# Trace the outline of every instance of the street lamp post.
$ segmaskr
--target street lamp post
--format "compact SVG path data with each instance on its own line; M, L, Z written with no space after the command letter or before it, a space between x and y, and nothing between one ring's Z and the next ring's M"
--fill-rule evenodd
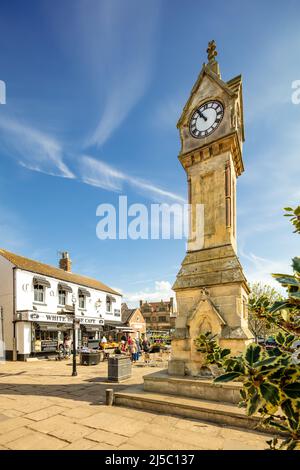
M100 315L102 314L99 314L100 308L102 303L100 299L98 299L95 303L95 307L98 315L99 315L99 318L103 317ZM97 338L99 341L100 337L99 333L100 333L98 330L98 334ZM103 331L103 328L102 329Z
M77 300L75 296L73 296L72 299L73 308L74 312L73 325L73 359L72 376L77 376L76 359L76 331L78 328L78 321L76 318L76 300Z

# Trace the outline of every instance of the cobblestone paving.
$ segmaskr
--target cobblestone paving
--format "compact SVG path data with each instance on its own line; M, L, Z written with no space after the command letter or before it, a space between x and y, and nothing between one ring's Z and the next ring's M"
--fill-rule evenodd
M265 441L271 437L263 434L220 426L198 421L119 407L105 407L105 389L109 387L120 390L131 384L135 385L141 383L143 375L154 372L152 367L133 367L133 377L124 384L113 384L106 382L107 370L107 363L101 363L96 366L78 366L78 377L71 377L71 362L43 361L33 362L12 362L0 363L0 450L40 450L62 449L91 450L104 449L113 450L120 449L135 450L139 449L154 450L225 450L236 449L245 450L266 449Z

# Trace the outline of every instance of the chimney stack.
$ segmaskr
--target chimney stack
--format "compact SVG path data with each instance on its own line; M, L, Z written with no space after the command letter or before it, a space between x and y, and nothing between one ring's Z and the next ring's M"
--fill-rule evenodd
M72 263L68 252L62 252L61 254L61 258L59 261L59 268L64 270L68 272L71 272Z
M141 300L139 301L140 305L140 309L142 307L143 303L143 301Z

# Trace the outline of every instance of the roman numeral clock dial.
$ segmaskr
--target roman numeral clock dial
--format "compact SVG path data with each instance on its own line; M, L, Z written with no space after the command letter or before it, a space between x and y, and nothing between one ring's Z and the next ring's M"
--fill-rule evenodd
M220 102L216 101L210 101L205 103L193 112L190 122L190 132L193 137L198 138L204 138L208 136L215 131L220 124L223 118L224 114L224 110L223 106Z

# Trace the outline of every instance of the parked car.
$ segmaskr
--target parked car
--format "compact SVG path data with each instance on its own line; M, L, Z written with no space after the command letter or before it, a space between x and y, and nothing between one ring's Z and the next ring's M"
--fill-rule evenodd
M265 338L260 336L256 338L258 339L256 340L257 344L262 345L266 344L265 343Z
M265 346L267 350L269 349L273 349L278 346L277 345L277 344L274 338L272 337L270 337L266 340L265 345Z

